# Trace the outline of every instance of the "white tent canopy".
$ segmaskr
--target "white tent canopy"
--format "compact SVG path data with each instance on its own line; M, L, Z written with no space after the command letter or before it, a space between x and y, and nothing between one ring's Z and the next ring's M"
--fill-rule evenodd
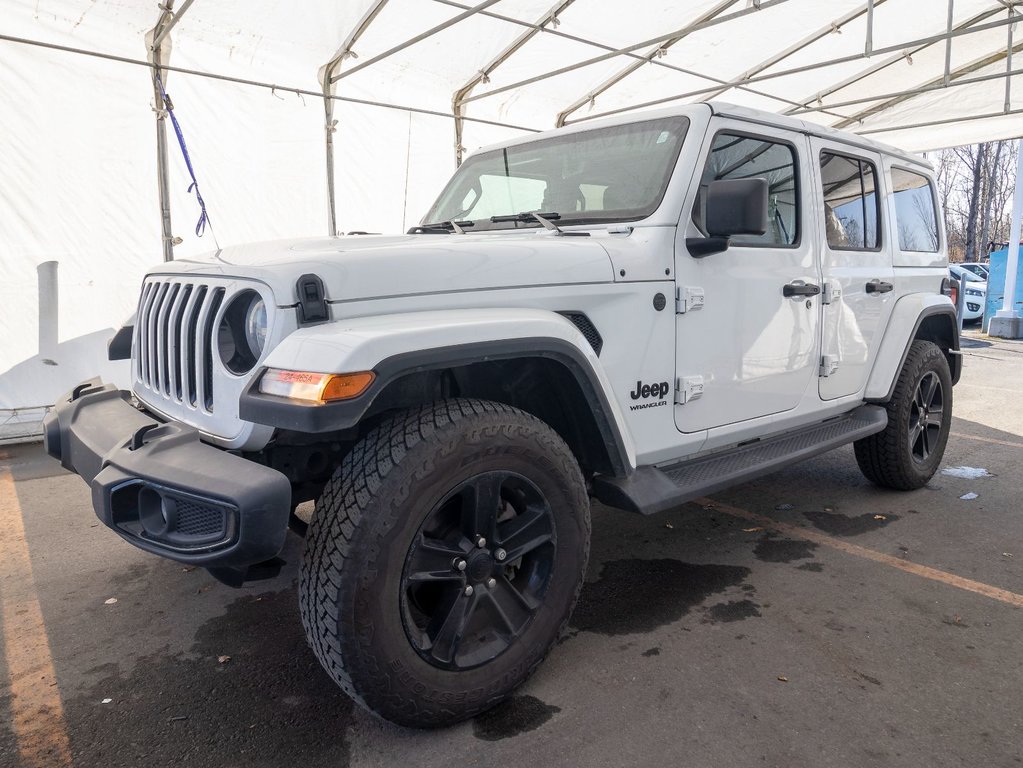
M237 242L341 231L397 231L417 221L463 152L511 136L640 108L715 99L780 112L855 132L914 151L1023 135L1023 32L1016 29L1023 5L1012 0L636 0L357 0L294 3L266 0L179 0L170 13L153 4L115 0L4 0L0 18L0 168L0 246L5 279L0 285L0 424L30 406L46 405L80 378L97 372L117 377L117 366L99 366L110 331L131 312L143 269L164 257L155 123L165 126L169 230L177 257ZM214 230L201 238L192 233L199 211L173 130L156 117L151 62L154 27L158 32L162 78L181 124ZM57 260L60 301L38 286L37 264ZM326 137L333 139L333 170L328 173ZM334 187L334 220L329 213L328 178Z

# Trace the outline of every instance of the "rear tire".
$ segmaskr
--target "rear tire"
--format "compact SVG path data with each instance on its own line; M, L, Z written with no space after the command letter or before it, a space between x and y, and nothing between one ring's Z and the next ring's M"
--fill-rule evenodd
M936 344L916 339L911 345L890 401L885 406L888 413L888 426L881 432L858 441L854 445L857 462L863 474L876 485L897 490L913 490L924 486L933 476L941 462L950 430L952 409L952 381L946 356Z
M357 702L387 720L406 726L435 728L469 718L505 699L541 661L566 624L582 584L589 548L589 501L582 475L571 450L549 426L523 411L502 404L477 400L449 400L403 412L380 423L353 448L324 490L310 524L300 579L300 608L307 639L326 671Z

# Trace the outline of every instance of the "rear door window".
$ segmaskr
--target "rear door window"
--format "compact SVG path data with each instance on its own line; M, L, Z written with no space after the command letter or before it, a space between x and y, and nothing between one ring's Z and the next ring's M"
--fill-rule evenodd
M876 187L876 167L868 160L822 150L820 157L826 230L828 246L836 250L879 250L881 242L879 227L879 203Z

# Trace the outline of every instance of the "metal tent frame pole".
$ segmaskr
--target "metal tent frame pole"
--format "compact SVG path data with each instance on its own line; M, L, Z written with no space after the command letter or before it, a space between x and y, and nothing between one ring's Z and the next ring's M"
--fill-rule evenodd
M709 9L690 24L671 37L661 41L637 60L632 62L582 97L573 102L558 114L555 121L556 128L564 126L568 117L587 104L592 104L597 97L624 80L650 62L665 55L668 49L687 37L691 32L717 17L734 4L734 0L726 0Z
M499 0L484 0L484 1L453 17L371 58L332 77L330 82L335 82L346 77L350 76L363 69L373 65L422 41L470 17L475 15L496 4Z
M348 35L336 53L319 71L319 81L321 85L324 110L325 146L325 157L328 211L328 236L338 236L335 177L334 135L337 129L337 121L334 117L336 98L335 77L342 63L348 58L359 58L352 48L387 4L388 0L375 0L358 23Z
M194 0L185 0L177 12L173 10L174 0L168 0L160 6L162 11L155 26L146 34L147 54L151 69L156 125L157 160L157 181L161 223L161 249L164 262L172 261L174 257L173 248L179 241L173 236L169 187L169 167L167 137L167 116L159 81L165 78L166 66L170 57L170 32L193 4Z
M488 83L493 72L538 34L546 30L549 25L555 26L559 23L558 16L576 0L559 0L536 24L531 25L492 59L475 75L452 95L452 112L454 119L456 165L460 165L463 159L465 149L462 142L464 123L464 103L475 87L482 83Z
M174 240L171 217L166 120L167 116L158 79L170 55L169 36L170 29L176 24L177 18L173 12L173 0L167 0L155 25L146 35L147 57L151 67L151 76L154 102L153 107L155 115L157 162L157 186L161 225L161 248L163 260L168 262L174 259L173 252ZM182 9L187 10L188 2Z

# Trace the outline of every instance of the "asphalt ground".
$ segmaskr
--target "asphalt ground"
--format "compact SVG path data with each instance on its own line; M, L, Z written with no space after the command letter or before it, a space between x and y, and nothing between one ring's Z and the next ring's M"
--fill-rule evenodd
M967 339L964 381L955 389L955 422L944 465L984 468L994 476L972 480L940 475L919 492L899 493L878 490L861 478L849 447L668 513L643 518L595 505L589 578L568 632L534 676L505 705L460 726L429 732L399 729L362 712L334 687L305 644L297 611L297 538L283 555L290 563L278 579L232 591L204 573L139 552L96 522L86 486L45 457L38 445L0 448L0 766L512 766L1012 766L1023 762L1023 537L1020 460L1023 443L1023 343Z

